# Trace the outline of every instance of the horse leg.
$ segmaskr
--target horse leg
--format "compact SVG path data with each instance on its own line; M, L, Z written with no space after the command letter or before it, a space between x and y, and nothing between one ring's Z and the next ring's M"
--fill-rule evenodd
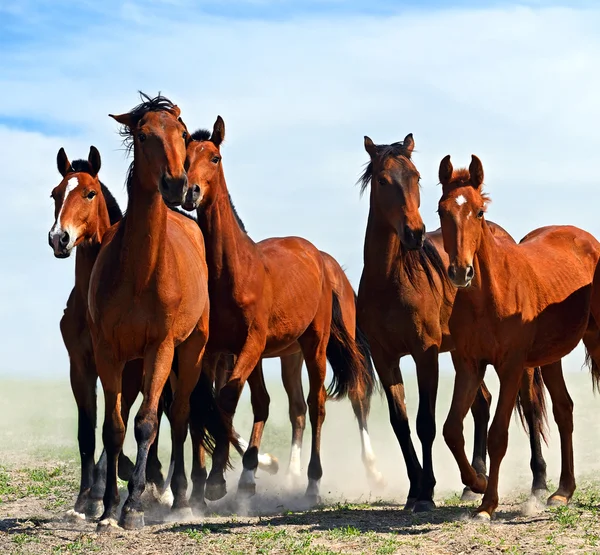
M235 363L233 370L226 383L221 389L218 396L218 404L230 439L234 435L233 419L245 382L252 371L260 361L264 349L266 335L258 330L250 329L246 341ZM217 439L213 456L213 464L206 485L205 497L210 500L218 500L226 495L226 483L224 475L229 458L229 449L230 441L224 437Z
M117 482L117 474L118 458L122 449L125 433L125 425L122 418L121 409L121 401L122 377L124 365L113 360L110 349L96 345L94 350L97 370L103 387L105 402L105 418L102 432L106 461L106 486L103 493L104 509L98 525L99 530L117 525L117 512L120 500Z
M490 415L490 408L492 397L484 382L482 381L470 410L474 421L474 437L473 456L471 465L475 470L477 474L487 475L487 446L488 426ZM465 486L460 500L469 502L479 500L481 496L475 493L467 486ZM484 373L486 368L485 363L480 367L480 372Z
M467 413L474 402L483 379L483 372L481 366L475 360L459 357L455 350L451 353L455 370L455 379L451 407L443 428L443 436L459 467L463 484L476 493L484 493L487 482L485 475L477 472L469 462L464 449L465 444L463 423Z
M398 357L385 353L374 340L371 344L371 352L375 367L385 392L388 404L391 424L401 448L407 469L410 486L404 510L413 510L418 495L422 471L412 442L410 428L406 409L404 385L400 368Z
M530 466L533 476L531 492L536 497L547 492L546 472L547 466L543 456L541 442L542 443L545 415L544 387L542 381L540 368L526 368L523 374L517 402L522 422L526 424L530 442L531 454Z
M73 509L68 511L66 515L79 519L85 519L87 514L93 517L99 516L96 512L91 496L94 480L94 461L96 416L97 412L96 401L96 386L97 376L94 364L86 364L85 360L78 357L71 357L70 364L70 378L71 388L78 408L78 442L81 465L81 473L79 493Z
M141 496L145 488L147 458L150 445L155 439L158 425L157 412L159 399L170 372L174 353L173 342L168 339L156 346L147 346L144 358L144 379L142 404L135 419L135 435L138 447L136 461L133 474L128 486L129 495L123 507L120 522L121 526L127 529L137 529L144 526L144 515L141 500Z
M414 512L425 512L435 509L433 498L434 489L436 482L433 469L433 463L432 448L436 433L435 410L439 376L438 358L439 350L436 345L415 357L419 394L419 405L417 417L417 433L422 445L423 457L423 470L416 502L414 508Z
M547 503L551 506L567 505L576 488L574 470L572 437L573 431L573 402L568 392L563 374L561 360L541 368L543 379L552 401L554 418L559 430L561 445L561 472L558 489L548 499Z
M184 445L187 435L190 413L190 398L198 382L202 366L202 359L208 335L203 331L208 329L208 317L204 325L194 332L177 348L178 364L178 377L177 388L174 394L170 415L172 438L172 458L173 466L172 489L174 498L172 508L173 513L188 515L190 508L187 498L187 490L188 482L185 474Z
M292 437L290 457L288 469L288 478L292 486L297 485L299 481L301 473L301 454L304 430L305 431L307 406L304 397L301 372L304 358L301 352L281 357L281 368L283 384L288 397L289 407L289 417L292 428Z
M488 447L490 459L490 473L486 489L481 504L476 511L475 517L489 520L498 505L498 486L500 466L506 452L508 443L508 431L511 415L514 409L524 370L524 361L520 360L516 362L511 361L502 365L497 370L500 380L500 388L497 408L488 434Z
M238 496L247 497L254 495L256 491L255 473L258 467L259 450L265 424L269 414L270 398L265 385L262 364L260 360L248 378L248 382L251 393L251 401L254 417L253 427L249 445L246 449L242 459L243 464L243 468L238 485Z

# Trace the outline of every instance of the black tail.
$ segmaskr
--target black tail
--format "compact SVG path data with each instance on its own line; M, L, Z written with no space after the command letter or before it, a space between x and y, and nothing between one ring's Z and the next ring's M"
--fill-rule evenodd
M199 380L190 398L190 424L195 427L201 438L201 443L211 457L214 452L216 442L220 440L227 442L231 441L236 448L239 446L237 439L233 437L228 428L216 401L214 388L211 379L205 373L201 373ZM229 460L226 465L230 466Z
M535 367L531 383L529 383L527 373L524 374L522 384L528 387L532 410L533 425L540 434L547 446L548 442L548 421L546 401L545 388L540 367ZM531 432L524 411L522 395L520 388L517 398L516 408L523 427L528 434Z
M383 390L378 382L377 377L371 356L371 352L367 337L357 323L355 330L355 339L358 349L364 360L365 366L365 370L369 377L365 393L370 398L377 387L381 393ZM354 292L355 307L357 303L357 294Z
M333 291L332 317L330 337L328 342L326 354L333 371L333 379L328 389L328 394L331 398L339 399L349 394L357 397L361 397L372 393L374 386L374 381L372 369L368 364L357 341L353 339L344 325L341 307L337 294ZM363 347L368 346L365 340Z
M591 356L587 347L585 347L585 364L589 369L591 373L592 380L593 392L595 393L600 390L600 369L594 360Z

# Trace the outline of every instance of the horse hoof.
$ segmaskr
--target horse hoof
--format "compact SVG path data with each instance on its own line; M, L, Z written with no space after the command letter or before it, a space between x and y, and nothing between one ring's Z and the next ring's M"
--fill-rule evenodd
M419 500L414 504L413 511L415 513L428 512L433 511L436 507L435 503L431 500Z
M101 520L100 520L97 526L97 533L107 533L115 529L119 528L117 521L113 518L106 518Z
M279 463L277 458L269 454L265 454L264 456L259 456L259 460L258 467L262 470L266 472L271 475L276 475L279 470Z
M194 516L191 508L188 506L186 507L172 507L170 514L172 520L179 522L189 521L193 519Z
M475 513L472 517L473 520L477 521L486 522L490 522L491 520L491 515L486 511L480 511Z
M131 509L123 509L123 511L120 520L119 525L126 530L138 530L143 528L145 524L144 519L144 512Z
M555 494L548 498L547 502L547 506L550 507L556 507L567 506L569 501L566 497L562 495L557 495Z
M408 511L412 512L415 506L417 500L415 499L417 498L410 498L410 496L407 500L403 509L404 511Z
M472 491L469 487L465 487L462 493L461 497L461 501L466 502L472 502L477 501L481 499L481 494L478 494Z
M227 493L226 482L214 484L207 484L205 490L205 498L211 501L216 501L223 498Z
M244 499L248 499L256 494L256 483L240 483L238 486L237 497Z
M104 505L102 499L90 499L87 504L86 509L86 516L89 518L94 520L100 518L104 511Z
M70 509L72 510L67 511L65 515L66 520L73 522L78 522L85 521L86 519L86 514L79 512L74 509Z
M200 517L205 516L208 511L208 507L204 499L198 500L190 499L190 504L192 512L195 517Z
M320 495L312 493L308 493L306 494L305 495L305 499L309 507L315 507L321 504L321 499Z

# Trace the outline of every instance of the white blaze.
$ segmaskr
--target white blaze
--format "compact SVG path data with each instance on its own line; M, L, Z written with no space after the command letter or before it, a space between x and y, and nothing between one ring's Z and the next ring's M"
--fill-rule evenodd
M62 233L61 216L69 194L79 185L77 176L72 176L67 182L61 207L55 223L50 232L50 236L55 246L59 239L59 235ZM71 242L73 239L71 237Z
M458 206L461 206L466 203L466 199L463 195L459 195L455 200Z

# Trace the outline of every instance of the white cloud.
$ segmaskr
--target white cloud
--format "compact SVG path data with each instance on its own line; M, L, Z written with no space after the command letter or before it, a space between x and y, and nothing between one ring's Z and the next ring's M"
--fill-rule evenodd
M422 176L422 212L428 228L437 227L436 206L440 191L436 185L439 160L450 152L455 166L467 164L473 152L483 160L488 188L494 200L488 214L517 236L547 223L574 223L597 234L596 197L600 77L598 73L600 10L506 8L471 11L414 12L394 17L360 17L298 18L287 21L237 21L203 17L195 21L189 16L158 19L130 2L118 21L88 25L10 54L0 64L1 114L58 122L82 130L77 135L48 137L0 127L4 166L0 180L5 202L1 231L2 279L0 333L7 348L0 372L66 374L66 358L57 325L73 279L73 261L55 261L45 239L53 217L49 193L60 179L55 167L56 150L63 145L71 157L85 157L91 144L97 145L103 157L102 177L124 206L123 180L128 161L123 157L115 125L106 113L126 111L137 103L136 89L154 93L160 90L180 105L189 128L212 126L217 113L225 118L228 139L223 149L225 172L236 205L254 239L286 234L303 235L345 264L355 287L360 276L368 194L360 201L355 182L367 157L361 145L365 133L378 142L392 142L414 132L417 164ZM24 357L35 343L36 361Z

